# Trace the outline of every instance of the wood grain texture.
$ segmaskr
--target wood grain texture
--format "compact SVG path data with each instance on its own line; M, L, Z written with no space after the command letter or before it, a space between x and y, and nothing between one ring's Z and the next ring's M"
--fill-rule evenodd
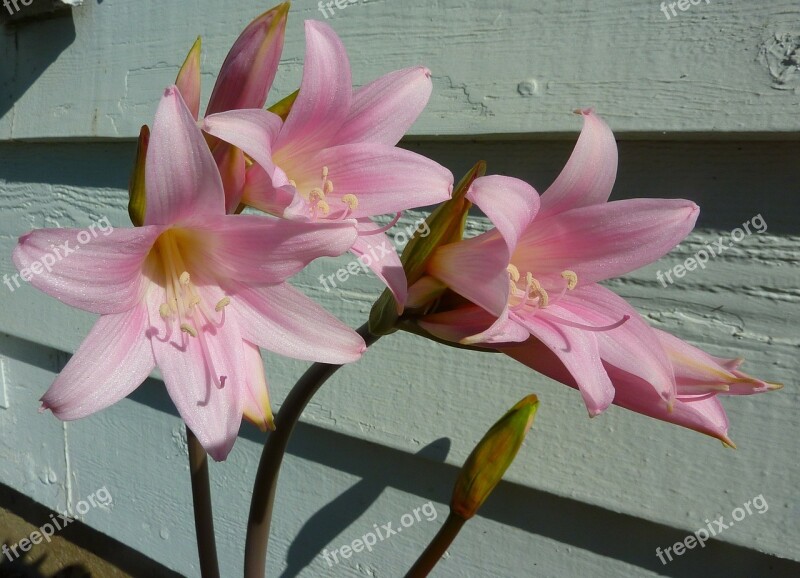
M595 105L620 134L641 137L729 138L744 134L767 139L794 139L800 127L800 7L795 0L702 3L667 20L656 1L610 0L605 2L546 0L500 0L477 3L460 0L363 0L333 14L328 20L348 47L357 85L392 70L422 63L433 71L434 97L412 131L413 135L547 135L572 132L571 109ZM232 6L212 0L161 3L106 0L101 3L88 2L73 10L73 17L30 22L0 33L0 139L99 139L136 137L141 124L150 123L161 91L170 84L197 34L204 37L203 77L207 99L221 61L241 28L265 7L262 1L244 0ZM302 20L324 18L313 0L294 2L281 70L272 93L273 101L295 90L300 78L304 47Z
M800 367L798 325L800 222L788 203L798 192L800 143L733 143L621 142L621 169L615 196L689 196L704 207L699 228L688 240L658 263L608 284L628 299L655 324L719 355L745 355L747 371L790 386L777 394L725 400L738 450L726 450L709 438L615 408L590 421L577 394L499 355L478 355L439 346L405 334L383 339L358 363L339 372L309 407L281 484L273 571L314 577L327 571L319 550L338 547L432 499L443 516L455 470L491 423L522 396L535 391L543 401L533 432L494 502L455 547L440 575L511 576L538 567L544 576L707 575L707 565L724 561L723 574L782 576L797 572L800 510L796 489L800 471L793 440L800 434L795 383ZM94 320L25 286L12 292L0 284L0 330L13 336L2 343L15 392L10 411L0 409L2 481L55 508L68 486L78 499L106 484L117 492L113 514L95 513L87 522L188 576L195 573L184 441L180 424L160 383L151 382L120 404L96 416L63 427L50 416L34 414L38 399L67 353L75 350ZM116 226L126 226L125 188L132 144L0 144L0 275L14 273L9 257L15 238L33 226L86 226L104 215ZM470 142L407 142L408 146L460 170L477 158L488 158L491 171L525 177L543 191L569 154L570 143ZM238 574L243 519L261 435L246 427L229 463L213 467L224 562ZM362 323L381 287L373 276L361 277L327 293L317 280L348 263L344 258L316 262L294 283L353 327ZM654 553L696 529L761 494L770 506L768 513L750 516L721 535L713 550L696 551L663 568ZM372 555L347 561L334 575L399 575L438 526L425 523ZM666 270L761 213L769 227L665 290L656 280L656 270ZM265 353L267 373L277 405L307 364ZM31 415L39 422L23 446L10 440ZM37 477L50 467L57 480L48 486ZM482 231L488 223L476 214L470 230ZM409 213L401 226L412 224L418 216ZM20 458L30 463L20 472Z

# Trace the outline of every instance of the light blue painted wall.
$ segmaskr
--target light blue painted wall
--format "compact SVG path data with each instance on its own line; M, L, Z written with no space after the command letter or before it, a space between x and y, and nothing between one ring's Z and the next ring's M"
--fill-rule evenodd
M726 400L738 451L723 450L718 442L617 409L589 421L576 393L502 357L455 351L406 335L388 337L326 385L304 416L281 477L269 575L400 576L442 523L456 469L492 422L523 395L534 392L543 400L534 431L497 493L458 539L436 576L708 576L711 564L728 576L789 576L800 570L797 440L800 428L797 410L800 221L792 203L800 189L799 95L791 69L778 81L769 56L779 40L797 35L800 10L795 2L701 4L667 22L655 2L539 2L534 10L526 0L474 3L453 0L413 2L372 1L354 5L329 20L350 49L357 82L418 61L433 68L436 95L406 144L462 173L475 159L486 158L492 172L520 176L543 191L565 162L580 126L570 109L594 103L621 137L617 197L690 197L703 207L696 233L662 261L609 285L636 305L653 323L720 355L745 355L750 371L789 387L771 395ZM250 0L232 4L200 0L169 3L106 1L75 9L73 20L51 20L3 30L0 42L0 275L14 272L9 255L17 236L36 226L85 226L104 215L116 226L127 226L125 190L137 126L150 121L161 87L170 81L196 34L205 35L206 71L215 71L240 27L267 6ZM184 432L161 383L153 379L128 399L98 415L69 425L37 412L37 401L94 321L25 286L12 293L0 285L0 481L55 509L63 510L104 485L114 494L114 507L89 511L85 522L188 576L197 576ZM224 576L239 575L244 521L262 435L246 426L229 461L211 468ZM362 323L381 287L373 277L328 293L315 280L346 263L347 258L316 262L295 283L354 327ZM654 276L760 212L770 228L666 291ZM654 552L762 493L771 508L731 528L712 544L663 567ZM435 504L440 518L416 526L331 570L318 553L338 547L430 501ZM303 18L319 17L312 2L296 1L276 95L289 92L300 75ZM265 354L266 367L277 405L306 364ZM533 95L519 84L536 79ZM473 227L487 227L477 214Z

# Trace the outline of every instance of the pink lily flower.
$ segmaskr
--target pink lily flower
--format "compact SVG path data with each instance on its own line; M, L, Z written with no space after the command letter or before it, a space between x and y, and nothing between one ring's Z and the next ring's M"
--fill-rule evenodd
M205 116L230 110L263 108L276 75L284 43L285 31L290 3L285 2L266 12L252 21L237 38L222 65L205 112ZM242 151L225 143L210 139L210 144L222 176L226 194L226 208L230 214L238 207L243 191L247 163ZM195 119L199 118L201 91L200 38L189 53L177 77L176 84Z
M397 252L384 232L388 227L378 228L371 218L378 215L401 212L407 209L439 203L450 197L454 178L447 169L422 156L395 146L423 110L432 90L429 70L419 67L395 71L353 92L349 61L343 44L329 25L306 20L306 54L302 81L299 93L285 122L276 115L264 110L238 110L207 116L202 125L206 132L240 148L258 164L248 169L242 200L247 205L287 219L319 223L350 221L359 234L351 249L357 256L370 255L369 265L378 277L392 290L400 304L405 303L407 284Z
M224 460L235 442L243 415L265 427L272 424L268 393L259 347L301 359L340 364L357 360L366 347L358 334L284 282L317 257L340 255L352 245L356 234L346 223L302 224L265 217L226 215L221 178L205 140L176 87L168 88L158 107L147 154L146 174L147 208L143 227L116 230L92 241L31 280L34 286L67 304L101 316L88 336L42 399L44 407L63 420L73 420L95 413L128 395L158 366L168 391L184 421L215 460ZM40 260L56 246L75 241L77 229L35 230L21 237L12 257L20 270Z
M439 248L429 263L428 273L495 317L495 321L483 331L461 339L464 344L522 342L533 336L548 346L569 369L577 381L590 415L597 415L613 403L614 388L600 361L604 358L618 359L622 368L651 382L666 403L672 403L676 395L675 385L665 353L649 327L628 304L595 283L632 271L661 257L681 241L692 229L699 210L692 201L637 199L607 202L616 175L617 151L611 130L591 111L586 110L584 130L565 169L541 199L534 189L520 180L498 176L476 179L466 197L477 204L497 227L483 235Z
M497 228L471 239L439 248L428 264L428 274L471 302L460 307L425 317L418 324L437 338L496 349L540 372L579 390L592 417L613 403L644 414L712 435L730 445L727 416L714 396L718 393L755 393L776 388L739 372L736 360L718 360L668 334L652 329L625 300L596 283L631 271L662 257L692 230L699 208L689 201L640 199L607 202L616 176L617 150L611 129L590 110L584 110L584 128L566 167L541 199L532 187L516 179L494 176L476 180L467 195L493 222ZM436 292L438 283L423 277L419 287Z

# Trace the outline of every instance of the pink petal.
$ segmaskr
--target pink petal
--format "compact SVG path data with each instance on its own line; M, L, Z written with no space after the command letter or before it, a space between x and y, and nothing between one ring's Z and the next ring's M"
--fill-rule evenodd
M305 24L306 38L306 53L300 90L275 146L275 151L279 151L284 158L298 157L301 152L318 150L331 145L349 113L352 101L352 81L349 61L344 45L330 26L321 22L307 20Z
M529 271L548 289L564 286L560 273L568 269L575 272L581 285L619 276L653 262L667 253L686 237L693 227L700 209L690 200L632 199L584 207L567 211L541 221L537 218L535 225L529 228L520 240L512 260L522 273Z
M289 4L284 3L263 14L248 25L233 45L221 68L206 111L207 115L236 109L263 108L276 74L283 47Z
M776 388L763 381L745 374L735 369L729 369L719 363L720 360L668 333L660 330L655 330L657 336L673 365L679 395L695 395L701 393L713 393L739 395L746 395L768 391Z
M333 214L337 210L342 194L352 194L358 198L358 206L348 217L359 218L399 212L410 209L439 203L448 199L452 191L453 177L450 171L433 161L415 153L394 147L369 143L338 146L323 150L299 169L301 174L296 176L290 172L290 177L295 178L300 189L307 185L319 186L323 166L329 167L329 178L334 184L334 191L328 200Z
M224 192L219 172L208 146L178 90L173 86L166 90L157 110L146 158L146 181L147 199L145 225L170 225L192 216L224 213Z
M650 385L667 401L674 400L677 392L671 364L655 330L623 299L611 291L599 285L595 284L581 287L569 292L553 306L558 316L558 309L566 309L582 320L583 324L595 327L612 326L624 318L629 318L622 325L611 330L595 332L601 357L604 363L612 365L640 378Z
M358 236L350 251L359 258L359 262L372 270L375 274L391 291L396 301L398 314L401 314L408 295L407 279L399 256L392 242L385 233ZM377 228L375 223L368 219L364 222L359 222L358 230L369 231Z
M541 197L541 217L551 216L570 209L583 206L606 203L610 195L616 178L618 159L617 147L613 134L607 124L591 110L583 110L584 126L573 153L559 176Z
M113 404L130 394L148 377L156 364L150 344L144 332L149 324L146 306L142 302L126 312L101 316L74 355L63 369L42 399L43 408L51 410L61 420L73 420L88 416Z
M539 209L540 202L538 193L529 185L520 179L496 175L476 179L471 186L466 197L480 208L502 235L508 246L508 257L512 255L520 237L536 216Z
M509 319L507 308L498 319L480 307L470 305L453 310L426 316L418 322L421 327L436 337L457 343L476 345L516 342L526 341L530 336L529 331L517 322Z
M146 281L142 274L143 265L154 243L164 229L153 225L130 229L45 229L35 230L21 237L13 253L13 261L22 274L24 279L30 275L30 283L40 290L71 306L95 313L106 314L126 312L141 301Z
M220 142L214 147L213 154L220 172L225 192L226 204L225 209L227 214L232 214L237 209L242 198L246 175L246 163L244 155L241 149L224 142Z
M719 401L714 396L692 401L677 399L671 409L657 393L640 379L610 366L608 371L615 385L616 391L615 404L638 413L694 430L719 439L728 446L734 446L728 436L729 423L725 412Z
M355 91L351 110L341 130L337 135L337 144L363 143L367 142L392 146L396 145L420 115L427 103L432 92L431 71L423 67L413 67L390 73Z
M264 431L275 429L274 418L270 402L269 388L266 379L263 362L259 348L246 340L243 345L246 368L246 386L247 396L244 402L244 417Z
M286 208L291 204L295 197L292 187L274 187L268 174L258 165L253 165L247 171L241 202L251 207L272 215L282 216Z
M358 360L366 347L362 338L354 331L313 301L287 284L268 287L254 288L231 283L231 303L228 308L234 311L241 327L244 339L276 353L298 359L335 364L349 363Z
M211 328L205 322L203 336L208 346L210 358L204 353L199 337L192 337L176 329L174 319L171 333L167 328L167 323L160 317L159 308L166 300L166 293L163 288L154 286L147 298L150 323L149 336L155 358L169 393L187 427L195 434L202 445L213 459L221 461L226 458L236 440L242 419L246 389L245 359L242 337L236 318L227 312L221 327ZM221 291L207 285L197 285L198 291L206 303L215 303L224 296ZM218 389L212 377L212 369L219 379L224 378L224 387ZM199 333L203 328L197 327Z
M275 171L275 166L272 159L272 147L281 126L281 118L266 110L249 109L231 111L208 116L203 120L203 130L212 135L241 149L265 170L267 174L271 177Z
M509 296L508 252L506 242L495 229L479 236L440 247L434 252L427 265L427 272L450 287L455 292L477 305L481 306L496 317L500 317L507 305Z
M271 217L251 215L220 215L192 225L192 231L199 235L196 262L192 265L200 270L214 271L218 275L225 275L242 282L265 284L277 284L296 274L316 258L338 256L349 250L356 241L357 235L353 221L304 223L276 219Z
M614 399L614 387L603 366L595 333L547 321L536 315L519 314L512 316L529 330L531 335L543 343L561 362L573 378L582 396L590 416L596 416L606 409ZM527 352L523 349L512 348L504 352L534 369L546 374L546 369L540 370L537 366L536 356L515 356L520 352ZM565 311L560 311L559 316L573 322L580 322L580 318Z

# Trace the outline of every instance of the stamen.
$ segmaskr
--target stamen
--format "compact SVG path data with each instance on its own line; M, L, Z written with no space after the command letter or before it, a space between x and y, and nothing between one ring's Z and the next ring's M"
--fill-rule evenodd
M288 184L294 188L298 188L297 187L296 181L290 179L288 183Z
M561 275L567 282L567 288L572 291L576 286L578 282L578 278L577 274L573 271L569 270L561 271Z
M322 170L322 174L323 180L326 180L328 176L329 172L329 167L327 166L323 166Z
M188 286L190 282L190 276L188 272L184 271L180 276L179 280L181 285L186 286Z
M510 274L511 278L515 283L519 281L520 277L520 273L517 267L512 264L509 264L507 268L507 272Z
M400 219L402 215L402 212L398 212L395 217L390 223L383 227L377 229L366 231L359 231L358 234L360 236L365 236L378 234L383 233L387 231L393 227Z
M318 188L313 188L309 193L309 201L313 204L319 202L325 198L325 194L322 189Z
M316 209L320 212L322 216L327 216L330 212L330 207L326 201L322 200L319 200L316 205Z
M326 195L330 195L334 190L333 182L329 180L328 179L325 183L324 187L324 191Z
M346 194L341 197L341 202L347 205L350 211L356 210L359 204L358 199L355 195L351 194Z
M615 323L605 326L598 327L586 325L564 319L542 311L537 314L543 317L542 318L552 322L587 331L603 332L612 330L618 328L630 319L630 315L624 315L622 319Z
M218 312L222 311L225 307L229 305L231 301L230 297L226 296L227 297L224 297L217 303L215 307L215 311Z
M185 333L187 333L193 337L198 337L198 333L197 332L192 326L187 323L182 323L180 326L181 331Z
M166 320L167 319L171 318L172 314L172 311L170 307L167 303L163 303L159 308L159 312L162 318Z

